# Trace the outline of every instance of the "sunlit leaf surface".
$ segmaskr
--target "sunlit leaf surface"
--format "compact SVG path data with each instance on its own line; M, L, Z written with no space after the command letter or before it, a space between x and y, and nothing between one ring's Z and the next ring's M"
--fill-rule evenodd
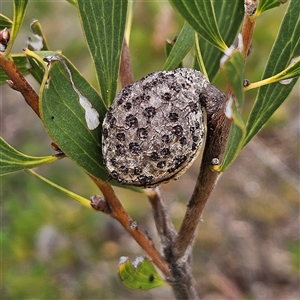
M119 275L123 284L127 287L131 289L138 290L148 290L166 285L166 284L157 272L151 262L145 257L137 257L135 261L131 263L127 257L121 257L119 267Z

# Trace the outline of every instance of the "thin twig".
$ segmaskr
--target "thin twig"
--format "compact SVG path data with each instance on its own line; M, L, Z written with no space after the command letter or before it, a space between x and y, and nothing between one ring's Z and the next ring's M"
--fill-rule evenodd
M175 230L172 222L168 213L167 212L167 208L165 204L159 187L148 189L147 190L148 199L151 205L154 219L157 230L163 247L169 247L174 241L177 234Z
M157 266L166 277L167 278L171 279L172 275L168 266L165 260L155 248L151 240L139 229L137 225L127 213L116 195L111 185L107 183L90 176L102 192L105 199L108 204L111 211L110 216L118 220L127 231L136 241L141 247L148 255L156 266Z
M37 115L40 119L39 106L39 97L18 69L14 62L11 60L1 55L0 56L0 66L10 79L10 81L8 81L9 85L14 89L20 92L26 101L27 103L33 110Z

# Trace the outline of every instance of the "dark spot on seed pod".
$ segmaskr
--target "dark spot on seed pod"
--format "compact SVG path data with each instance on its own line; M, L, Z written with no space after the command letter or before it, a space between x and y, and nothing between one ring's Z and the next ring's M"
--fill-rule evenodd
M120 105L124 102L124 99L122 97L118 99L117 104Z
M125 175L128 174L128 168L127 167L123 165L124 166L120 166L119 171Z
M154 117L155 113L156 115L156 110L155 108L151 106L152 107L149 107L145 108L144 113L143 111L144 116L150 119L150 118Z
M102 133L103 137L106 138L108 137L108 129L107 128L103 128Z
M200 125L199 122L195 122L195 125L196 129L199 129Z
M142 96L138 96L134 98L133 101L133 105L137 106L138 105L143 101L143 100Z
M186 156L184 155L180 155L182 156L179 156L174 159L174 163L175 169L178 169L186 160Z
M142 169L139 167L135 167L134 169L134 173L135 175L139 175L142 174Z
M159 156L157 152L152 152L150 156L150 159L153 161L157 161L159 158Z
M144 88L142 89L146 91L151 89L151 85L148 81L147 83L143 84L142 88Z
M115 179L117 179L119 182L119 176L117 172L117 170L116 172L115 170L111 172L111 176Z
M151 82L152 86L156 86L158 82L158 81L159 80L155 79Z
M112 114L109 110L106 114L106 117L107 121L110 121L112 117Z
M132 105L130 102L126 102L124 106L124 108L128 111L131 109Z
M169 149L167 148L163 148L165 149L162 149L160 153L161 153L161 155L165 158L171 155L169 154L171 153Z
M166 162L165 161L161 161L157 163L157 167L160 168L164 168L166 166Z
M197 149L197 145L198 144L194 143L192 145L192 151L195 151Z
M197 142L199 138L197 137L199 136L193 136L192 138L194 142Z
M129 145L129 149L131 153L136 154L142 153L141 152L141 148L139 144L134 142L131 142Z
M198 104L195 102L191 102L193 101L189 102L189 106L192 112L196 112L194 113L198 112Z
M187 139L184 137L182 137L182 139L181 137L179 141L181 145L186 145L187 143Z
M116 154L121 156L125 154L126 150L125 152L125 147L121 144L117 144L116 147Z
M137 134L139 138L143 138L143 139L147 138L148 134L148 133L147 129L144 128L140 128L137 130Z
M177 122L178 120L178 114L173 112L169 113L169 119L173 122Z
M181 90L182 89L180 85L178 84L171 84L173 85L169 86L169 88L177 93L179 93Z
M113 128L115 125L117 121L115 117L114 117L110 120L109 124L110 122L110 128Z
M110 161L113 166L116 167L117 166L117 162L116 158L112 158Z
M169 135L163 135L162 138L162 142L167 143L169 143L170 139Z
M132 84L127 86L122 90L122 97L126 97L130 95L130 92Z
M142 175L143 176L139 176L138 179L142 186L147 186L150 182L151 184L151 181L153 177L154 176L150 176Z
M131 114L127 116L125 120L125 123L128 127L133 128L137 127L138 126L138 122L137 118L132 115L133 114Z
M171 99L171 94L167 92L163 94L165 95L162 96L162 99L166 101L170 101Z
M120 141L125 141L125 133L121 132L116 134L116 139Z
M172 133L178 137L181 137L183 133L183 129L181 125L177 125L172 128Z
M202 105L204 105L206 103L207 99L207 97L202 93L200 93L199 96L199 100Z

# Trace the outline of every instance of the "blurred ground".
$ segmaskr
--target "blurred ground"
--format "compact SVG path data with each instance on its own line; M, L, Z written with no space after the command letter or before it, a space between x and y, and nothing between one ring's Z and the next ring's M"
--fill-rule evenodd
M246 147L233 165L221 178L204 212L204 222L200 224L194 252L194 271L198 292L202 299L300 299L299 280L300 247L299 242L299 179L300 173L299 156L300 114L299 99L300 89L298 84L289 98L259 135ZM2 299L173 299L172 290L168 287L146 292L129 291L120 283L116 273L119 257L125 255L132 259L144 253L122 228L107 216L80 206L26 173L22 172L1 178L2 220ZM164 61L163 44L166 38L172 39L180 28L166 2L137 2L130 45L136 79L162 67ZM82 36L74 8L63 2L30 2L23 29L15 47L15 52L20 52L25 45L31 19L39 17L51 47L62 50L94 85L94 75L87 51L80 40ZM30 155L43 155L52 154L50 142L40 122L17 93L2 85L0 92L1 98L1 136L19 150ZM246 76L253 81L259 80L283 13L274 16L275 9L258 22ZM65 159L53 165L41 168L37 171L57 183L87 197L99 192L82 171ZM191 194L199 166L199 161L178 181L162 186L163 192L177 230L185 211L185 206ZM118 194L129 213L158 243L148 201L145 197L123 189L117 189ZM2 4L3 12L9 14L12 4L9 2ZM250 92L245 102L251 103L256 93ZM222 86L221 78L216 81Z

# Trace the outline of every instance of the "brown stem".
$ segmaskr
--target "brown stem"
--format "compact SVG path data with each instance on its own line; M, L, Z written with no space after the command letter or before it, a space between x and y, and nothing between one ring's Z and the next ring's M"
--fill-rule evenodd
M93 181L94 181L101 191L111 210L110 216L118 220L127 231L136 241L141 247L146 252L153 262L161 271L167 278L173 278L168 265L160 254L155 248L151 240L139 229L137 225L127 213L124 209L121 203L117 197L111 185L105 182L98 180L94 177L90 176Z
M164 256L172 272L173 276L173 282L170 282L176 299L198 299L196 291L194 287L194 279L192 274L191 261L191 256L189 255L183 259L178 259L174 257L173 252L174 242L176 238L176 232L170 217L159 187L154 188L156 189L148 189L147 192L148 198L152 208L154 219L158 233L160 237L161 243L163 248Z
M249 15L245 13L244 18L242 29L243 47L245 61L249 53L251 45L251 42L254 30L255 24L255 22L250 20L250 19Z
M0 66L10 79L9 85L13 88L21 93L25 99L27 103L34 111L37 115L39 117L40 117L39 108L39 98L35 91L33 89L26 80L12 60L9 59L4 57L5 56L0 55Z
M134 82L134 78L131 65L129 49L125 39L124 39L121 56L120 67L119 73L120 77L121 84L123 88L133 83Z
M224 110L226 103L225 95L220 92L208 87L205 94L209 95L208 100L204 99L201 100L202 104L206 109L207 115L207 132L206 143L203 155L201 167L193 193L188 205L186 213L174 244L173 252L174 256L178 259L189 254L189 249L193 243L196 232L204 207L216 183L219 176L218 172L212 170L213 165L222 161L225 150L230 128L231 121L225 115Z

